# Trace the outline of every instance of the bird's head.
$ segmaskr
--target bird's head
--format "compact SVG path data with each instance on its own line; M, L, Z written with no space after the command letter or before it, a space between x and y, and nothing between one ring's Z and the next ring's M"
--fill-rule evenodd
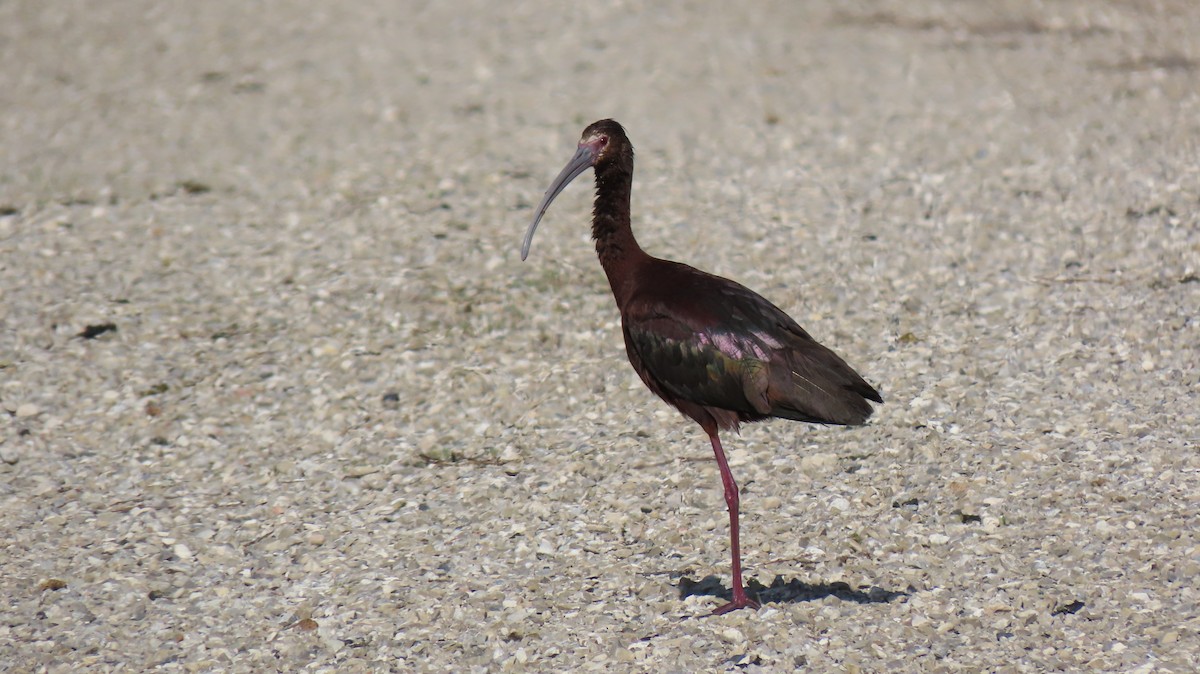
M621 156L627 149L632 149L624 128L617 121L610 119L604 119L591 124L583 131L578 148L588 148L593 154L592 166L601 166L619 160Z
M624 129L619 123L611 119L605 119L593 123L584 130L575 154L547 189L524 238L521 253L522 261L527 258L534 233L540 221L554 199L572 180L588 168L595 167L598 171L615 162L627 161L632 162L632 148Z

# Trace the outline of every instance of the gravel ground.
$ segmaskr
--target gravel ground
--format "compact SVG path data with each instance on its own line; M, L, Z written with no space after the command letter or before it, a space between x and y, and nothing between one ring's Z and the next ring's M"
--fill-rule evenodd
M1189 0L786 2L735 4L483 2L349 4L119 1L91 3L0 2L0 340L0 669L15 671L825 672L1093 671L1190 672L1200 669L1200 367L1200 6ZM868 427L846 430L783 422L753 425L725 442L744 492L743 545L749 579L775 588L762 609L704 618L728 585L727 527L718 474L702 431L647 393L625 361L616 311L588 239L588 188L576 184L554 204L524 265L517 250L535 204L589 121L610 116L624 122L639 152L634 224L646 249L737 279L772 299L878 386L887 400Z

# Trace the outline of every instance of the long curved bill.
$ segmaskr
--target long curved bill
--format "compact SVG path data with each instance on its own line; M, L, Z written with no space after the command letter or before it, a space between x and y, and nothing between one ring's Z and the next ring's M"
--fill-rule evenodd
M588 144L581 142L575 154L547 189L524 238L521 251L521 260L526 260L536 228L553 200L574 178L593 165L596 152L594 148Z

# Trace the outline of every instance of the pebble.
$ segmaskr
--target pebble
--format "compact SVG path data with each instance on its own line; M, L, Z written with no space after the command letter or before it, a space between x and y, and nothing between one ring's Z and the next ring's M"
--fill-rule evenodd
M38 415L41 411L37 405L32 403L23 403L18 406L15 411L15 416L19 418L26 418Z

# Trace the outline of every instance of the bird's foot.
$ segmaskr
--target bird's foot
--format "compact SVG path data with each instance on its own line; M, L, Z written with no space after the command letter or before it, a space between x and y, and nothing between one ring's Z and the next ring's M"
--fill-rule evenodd
M758 601L749 598L743 590L734 592L732 601L717 608L712 611L711 615L722 615L729 612L743 608L751 608L756 610L762 607Z

